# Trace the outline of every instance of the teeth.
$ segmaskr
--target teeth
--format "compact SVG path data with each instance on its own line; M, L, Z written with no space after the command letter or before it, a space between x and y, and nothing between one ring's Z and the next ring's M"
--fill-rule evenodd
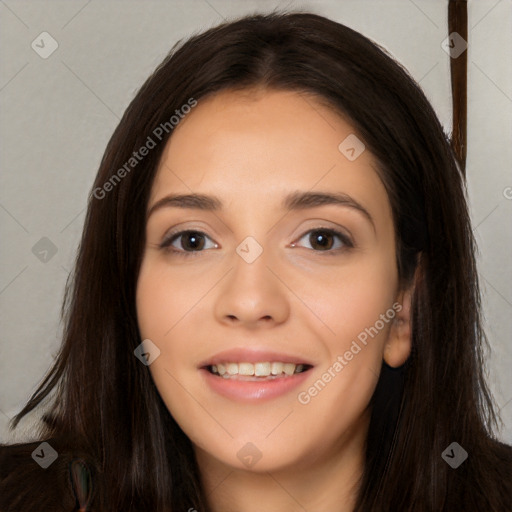
M235 375L238 374L238 369L239 371L238 364L236 363L228 363L226 367L227 371L227 373L231 375Z
M269 376L271 372L271 364L267 362L263 363L256 363L254 366L254 374L257 376Z
M292 363L285 363L283 367L284 372L288 375L293 375L293 374L295 371L296 365Z
M260 375L258 372L258 365L256 365L256 366L250 363L239 363L238 368L238 372L240 375L244 375L251 376L257 374L255 375Z
M272 375L277 375L283 372L283 363L277 362L273 362L272 364L271 371Z
M289 376L304 371L304 365L300 364L277 362L259 362L254 364L246 362L238 363L228 362L230 363L219 364L210 366L212 373L228 378L235 375L266 377L272 375L274 376L284 374Z

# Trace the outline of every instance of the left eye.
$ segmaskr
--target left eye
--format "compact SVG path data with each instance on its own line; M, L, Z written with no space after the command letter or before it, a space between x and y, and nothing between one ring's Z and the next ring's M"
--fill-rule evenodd
M342 247L334 248L338 250L349 247L353 247L353 243L347 235L336 230L324 228L316 228L305 233L299 240L304 239L307 235L310 245L316 245L321 248L317 252L322 251L333 252L332 248L333 244L329 239L338 238L342 243ZM292 244L293 247L296 244Z

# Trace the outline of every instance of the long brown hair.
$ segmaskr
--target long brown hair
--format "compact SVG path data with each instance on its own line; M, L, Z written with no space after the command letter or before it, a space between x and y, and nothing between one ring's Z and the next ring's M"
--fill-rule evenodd
M164 133L155 148L119 180L113 178L154 131L192 98L199 101L221 90L255 87L312 93L349 121L378 162L378 172L389 196L396 230L397 264L401 285L417 280L412 302L412 352L406 364L395 370L384 365L371 403L372 409L364 472L358 496L356 511L401 511L506 510L509 491L502 479L511 474L510 450L494 438L498 418L484 378L483 350L487 341L481 325L479 284L475 258L476 249L467 208L465 183L449 141L427 98L407 72L381 47L354 30L316 14L275 12L248 16L215 27L177 44L142 86L126 110L106 148L89 199L86 219L73 276L67 286L63 310L65 329L63 342L53 368L15 420L14 425L55 389L55 396L39 436L71 453L79 452L93 473L92 510L209 510L190 441L174 420L159 395L148 370L132 353L141 341L136 319L135 292L145 241L145 214L152 182L165 145L173 130ZM0 486L17 503L35 504L32 493L19 476ZM470 455L456 470L449 466L441 454L455 441ZM12 446L4 446L4 460L12 460ZM106 194L98 193L110 181L112 185Z

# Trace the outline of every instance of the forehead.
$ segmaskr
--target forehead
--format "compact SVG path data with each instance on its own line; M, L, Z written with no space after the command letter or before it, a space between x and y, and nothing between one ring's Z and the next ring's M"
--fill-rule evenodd
M196 106L175 128L162 156L153 186L151 203L170 193L210 193L225 198L228 203L242 207L252 201L270 206L281 201L282 196L294 190L328 190L352 195L375 210L376 215L390 212L387 194L376 171L376 161L369 151L365 150L353 161L338 147L346 140L357 142L355 129L337 113L312 95L291 91L244 90L240 91L223 91L199 102Z

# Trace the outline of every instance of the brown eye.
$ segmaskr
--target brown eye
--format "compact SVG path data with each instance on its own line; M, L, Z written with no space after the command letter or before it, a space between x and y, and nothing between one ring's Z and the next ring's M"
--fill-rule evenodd
M324 231L315 231L310 233L309 237L309 241L313 247L317 246L321 250L327 250L332 248L333 244L333 240L332 234Z
M336 230L324 228L319 228L309 231L303 235L300 240L304 239L306 236L309 243L316 252L326 251L327 252L333 252L337 250L342 250L348 248L353 247L353 244L348 236ZM341 246L335 247L333 250L334 240L336 238L341 241Z
M199 231L187 230L172 234L164 240L160 246L163 249L167 249L177 253L183 252L187 253L196 252L201 252L205 247L205 240L210 237ZM182 246L177 248L177 247L173 244L176 240Z

